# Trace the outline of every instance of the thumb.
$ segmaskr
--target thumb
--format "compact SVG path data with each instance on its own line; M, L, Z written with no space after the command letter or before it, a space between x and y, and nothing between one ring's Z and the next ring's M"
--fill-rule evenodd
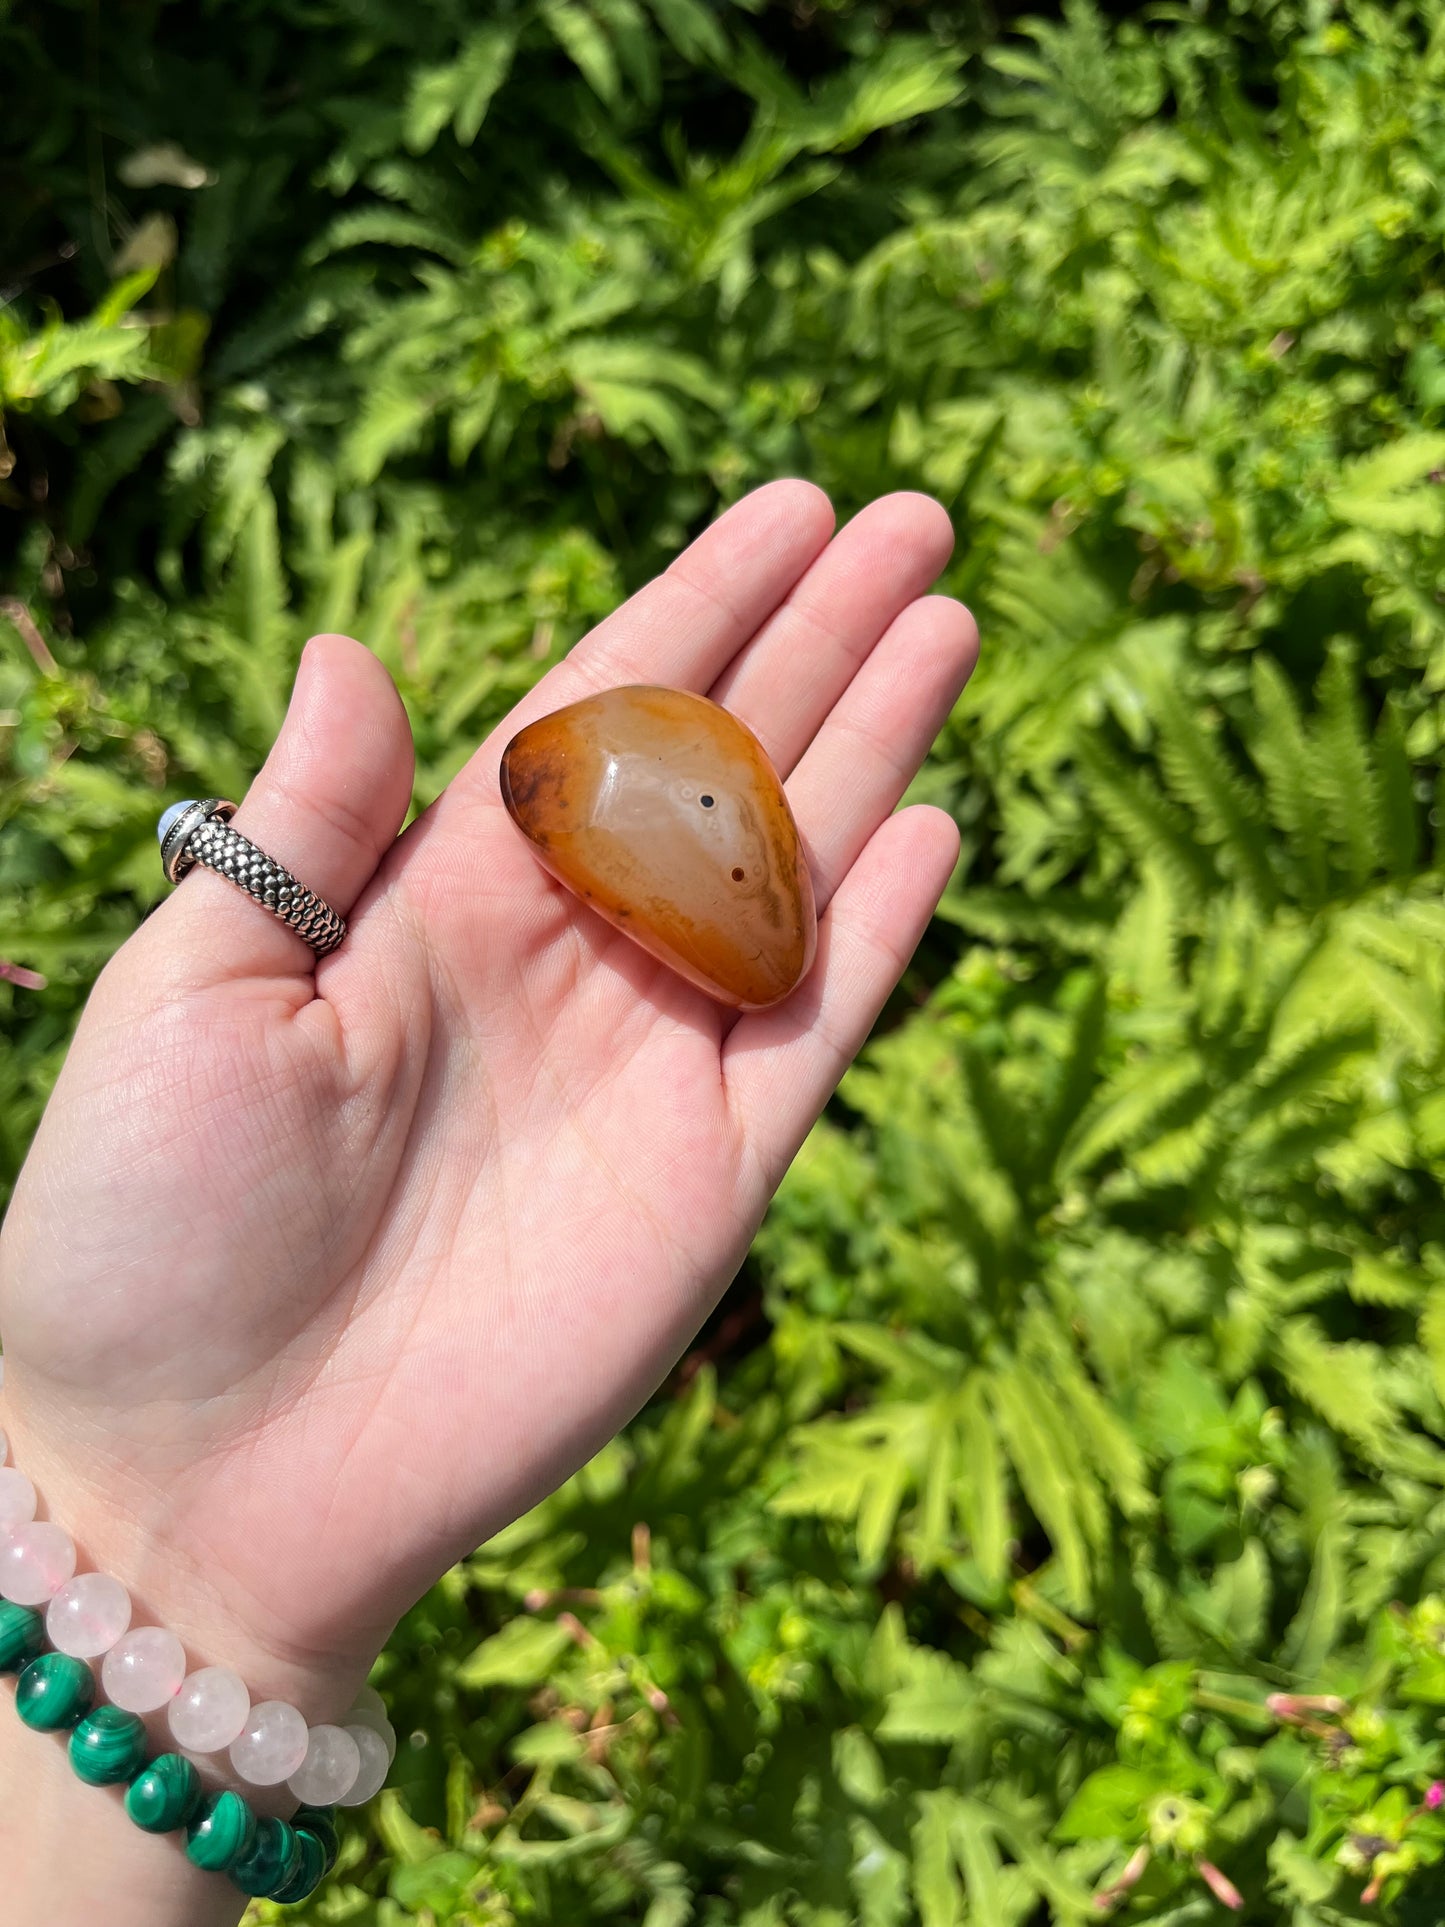
M403 824L411 798L415 758L408 718L388 671L368 649L343 635L320 635L306 644L282 730L234 818L234 827L346 918ZM197 863L149 922L146 930L160 940L163 976L177 987L198 988L250 975L308 977L317 965L310 945L234 884Z

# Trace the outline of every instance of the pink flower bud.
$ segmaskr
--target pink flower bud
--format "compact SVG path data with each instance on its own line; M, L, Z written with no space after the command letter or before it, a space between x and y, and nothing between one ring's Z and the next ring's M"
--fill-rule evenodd
M1114 1885L1122 1889L1130 1889L1141 1879L1148 1866L1151 1856L1151 1848L1147 1845L1142 1845L1137 1848Z
M0 960L0 980L8 981L21 988L36 991L42 990L47 987L47 979L39 973L20 965Z
M1146 1844L1137 1848L1116 1880L1093 1896L1093 1904L1096 1909L1106 1911L1114 1907L1141 1878L1149 1865L1152 1849Z
M1301 1695L1277 1693L1267 1696L1266 1707L1276 1718L1287 1723L1305 1724L1313 1714L1322 1713L1340 1715L1348 1710L1348 1703L1336 1695Z
M1434 1810L1440 1807L1445 1801L1445 1782L1435 1781L1427 1790L1424 1797L1424 1804L1427 1809Z
M1243 1897L1231 1881L1209 1861L1201 1859L1196 1863L1198 1872L1216 1898L1225 1906L1234 1911L1241 1911L1245 1905Z

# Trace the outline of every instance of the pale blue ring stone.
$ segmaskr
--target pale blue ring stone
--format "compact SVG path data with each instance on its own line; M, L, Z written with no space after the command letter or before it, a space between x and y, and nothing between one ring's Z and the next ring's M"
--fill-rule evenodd
M184 812L194 807L196 799L189 799L178 802L167 808L160 818L157 828L158 839L163 847L170 829Z

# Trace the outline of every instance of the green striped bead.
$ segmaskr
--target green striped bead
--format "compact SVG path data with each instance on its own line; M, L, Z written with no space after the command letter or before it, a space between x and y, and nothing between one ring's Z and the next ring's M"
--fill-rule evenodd
M16 1687L16 1711L26 1725L38 1731L61 1731L76 1725L91 1709L95 1698L95 1684L90 1668L85 1662L58 1652L45 1652L30 1662L21 1673Z
M268 1896L278 1887L288 1885L296 1876L301 1864L301 1851L294 1828L286 1822L267 1815L258 1821L255 1841L249 1853L230 1868L231 1880L242 1892L252 1896Z
M257 1832L257 1817L243 1797L228 1789L205 1798L197 1815L190 1823L185 1852L194 1865L207 1871L227 1872L253 1849Z
M308 1827L296 1826L295 1832L299 1853L299 1865L294 1877L272 1888L268 1897L281 1904L295 1904L307 1898L314 1892L327 1871L326 1850L317 1834Z
M145 1728L139 1718L112 1705L103 1704L81 1720L72 1733L69 1744L69 1757L76 1775L88 1784L98 1786L118 1784L129 1780L144 1762L146 1746Z
M304 1828L319 1840L325 1853L324 1873L329 1873L335 1866L339 1848L339 1840L336 1825L336 1811L334 1807L316 1807L302 1805L292 1817L292 1825L299 1830Z
M198 1773L190 1761L174 1753L164 1753L154 1758L134 1776L125 1794L125 1807L130 1818L140 1829L153 1833L165 1833L187 1825L197 1812L202 1801L202 1788Z
M18 1673L32 1660L44 1651L46 1640L44 1622L40 1614L29 1608L0 1599L0 1674Z

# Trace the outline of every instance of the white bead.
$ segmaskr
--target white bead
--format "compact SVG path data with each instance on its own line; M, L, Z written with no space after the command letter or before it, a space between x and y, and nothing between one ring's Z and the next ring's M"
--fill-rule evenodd
M17 1525L0 1544L0 1596L20 1605L35 1606L45 1604L75 1572L76 1554L73 1542L61 1528L49 1522L30 1522Z
M295 1708L284 1702L268 1701L252 1707L246 1726L230 1749L231 1764L242 1779L255 1786L280 1785L300 1769L306 1757L308 1745L308 1730L303 1717Z
M6 1465L8 1458L8 1439L4 1430L0 1428L0 1466Z
M303 1803L314 1806L328 1806L341 1801L355 1785L361 1770L361 1755L356 1740L340 1726L325 1724L310 1728L306 1757L302 1767L290 1777L289 1788Z
M234 1670L208 1666L189 1675L167 1711L171 1733L179 1746L188 1751L203 1754L222 1752L238 1739L248 1721L251 1705L248 1688Z
M385 1783L390 1765L384 1740L372 1726L354 1723L345 1728L357 1746L360 1756L360 1767L357 1779L347 1794L336 1803L348 1807L360 1806L374 1797Z
M130 1598L124 1586L108 1574L87 1572L70 1579L53 1597L47 1610L47 1632L53 1646L62 1653L80 1659L94 1659L108 1652L129 1628L132 1610Z
M377 1690L367 1685L361 1692L346 1717L344 1724L358 1724L371 1727L386 1742L388 1765L394 1760L397 1749L396 1734L386 1712L385 1704Z
M32 1482L18 1469L0 1465L0 1536L34 1519L37 1506L37 1495Z
M104 1690L111 1702L124 1710L142 1715L167 1705L179 1691L187 1672L184 1648L177 1637L163 1628L151 1626L132 1629L104 1657L101 1677Z

